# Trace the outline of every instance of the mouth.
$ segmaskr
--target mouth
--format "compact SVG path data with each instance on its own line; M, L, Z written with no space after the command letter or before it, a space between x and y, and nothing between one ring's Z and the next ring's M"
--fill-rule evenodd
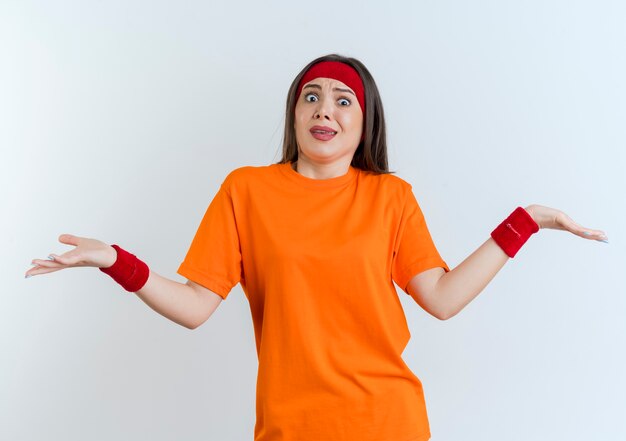
M332 139L337 133L337 131L332 130L332 128L324 126L315 126L310 129L310 132L315 139L326 141Z

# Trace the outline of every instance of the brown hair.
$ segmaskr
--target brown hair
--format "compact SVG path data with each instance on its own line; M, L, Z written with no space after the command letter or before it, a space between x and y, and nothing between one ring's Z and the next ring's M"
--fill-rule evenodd
M386 137L386 129L382 101L377 87L372 76L363 63L356 59L335 54L330 54L315 59L302 69L293 81L287 94L282 158L277 164L297 161L298 153L294 124L295 120L295 108L298 97L296 93L301 79L311 66L322 61L336 61L344 63L355 69L361 77L364 86L365 106L364 137L355 151L351 164L353 167L378 174L391 173L388 168Z

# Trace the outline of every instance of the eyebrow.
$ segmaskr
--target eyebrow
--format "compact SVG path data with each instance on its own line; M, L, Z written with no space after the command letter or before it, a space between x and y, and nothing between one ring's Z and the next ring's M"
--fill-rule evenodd
M320 90L321 90L321 86L317 84L311 84L304 86L303 90L304 89L309 88L316 88ZM333 91L338 91L350 93L353 95L355 94L350 90L348 89L338 88L333 88Z

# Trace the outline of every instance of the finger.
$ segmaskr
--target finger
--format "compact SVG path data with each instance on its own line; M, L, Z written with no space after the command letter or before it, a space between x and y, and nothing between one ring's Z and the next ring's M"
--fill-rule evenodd
M60 255L54 254L49 255L56 261L65 265L72 265L78 263L80 259L78 257L76 252L76 248L75 248ZM69 234L61 234L58 239L62 243L63 243L77 247L79 243L82 238L80 237Z
M567 229L571 232L581 237L593 240L605 241L609 240L604 231L586 228L576 222L572 219L566 214L562 213L563 215L562 222Z
M578 233L576 234L582 233L583 230L589 231L590 230L586 229L581 225L575 221L568 215L565 213L561 212L561 221L568 230L573 233Z
M54 259L54 261L64 265L77 265L81 263L81 258L78 252L74 249L60 255L53 254L49 255Z
M608 241L608 238L604 232L600 230L582 229L579 233L579 235L583 237L588 239L604 241Z
M44 274L56 271L63 269L62 267L56 268L48 268L40 266L36 266L25 273L25 277L27 278L36 275Z
M33 259L31 263L40 266L52 268L57 268L62 266L66 266L61 263L51 260L37 259Z
M58 237L59 242L70 245L78 246L78 244L81 238L80 237L69 234L62 234Z

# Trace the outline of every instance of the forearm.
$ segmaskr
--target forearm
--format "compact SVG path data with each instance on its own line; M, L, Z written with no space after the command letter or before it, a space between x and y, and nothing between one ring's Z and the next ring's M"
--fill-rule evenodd
M532 234L538 232L541 227L536 218L536 211L539 209L544 210L542 206L533 204L524 208L518 207L492 231L488 240L454 269L444 274L438 279L434 289L434 297L439 317L445 320L457 314L478 295L495 276L508 260L515 255Z
M135 294L152 309L163 316L187 328L192 329L196 327L198 322L201 320L199 316L203 310L200 298L193 288L188 285L167 279L150 270L149 278L143 287L138 291Z
M441 311L442 319L447 319L457 314L481 292L510 258L490 236L481 246L456 267L443 275L437 283L435 290L438 306L437 310Z

